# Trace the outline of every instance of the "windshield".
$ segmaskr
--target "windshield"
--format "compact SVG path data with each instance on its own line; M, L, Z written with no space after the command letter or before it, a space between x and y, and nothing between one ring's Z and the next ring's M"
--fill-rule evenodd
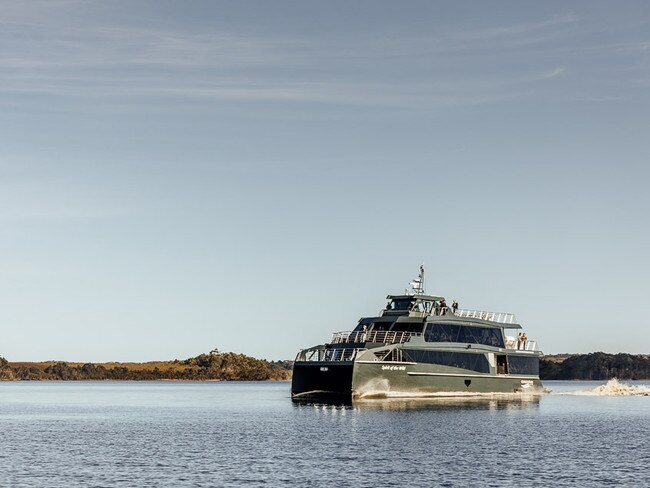
M389 305L389 310L410 310L414 302L414 300L410 299L404 299L400 300L393 300Z

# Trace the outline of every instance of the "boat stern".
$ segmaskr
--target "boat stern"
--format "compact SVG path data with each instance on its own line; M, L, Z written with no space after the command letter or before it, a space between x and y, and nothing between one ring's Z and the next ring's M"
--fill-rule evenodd
M317 346L312 348L301 351L294 362L291 388L291 395L293 400L309 400L318 399L347 401L351 399L352 391L352 380L354 364L353 355L347 350L341 349L337 350L329 349L324 346Z

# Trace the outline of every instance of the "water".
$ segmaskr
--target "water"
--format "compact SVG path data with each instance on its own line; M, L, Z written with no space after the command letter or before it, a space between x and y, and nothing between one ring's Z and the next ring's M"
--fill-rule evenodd
M548 382L544 384L554 392L540 397L459 399L367 400L351 407L291 404L288 383L98 382L28 382L0 383L0 487L138 487L321 486L351 487L380 486L650 486L650 395L650 382L635 382L637 396L605 396L619 387L611 385L596 393L603 382Z

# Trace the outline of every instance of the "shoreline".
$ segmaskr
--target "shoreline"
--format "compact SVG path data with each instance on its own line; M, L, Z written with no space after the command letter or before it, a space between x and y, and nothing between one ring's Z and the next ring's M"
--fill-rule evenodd
M287 381L291 379L293 362L288 360L282 361L267 361L236 353L213 352L184 360L154 361L141 363L133 362L124 363L116 362L90 363L55 361L32 362L24 361L10 362L0 356L0 381L272 381ZM624 353L612 354L597 352L585 354L564 354L543 356L540 360L540 377L541 381L556 380L580 381L591 380L605 381L615 378L621 380L650 380L650 355L643 354L633 355Z
M257 359L246 355L229 352L224 353L215 351L184 360L156 361L141 363L130 362L126 363L107 362L103 363L87 363L56 361L32 362L22 361L12 362L0 357L0 380L11 381L85 381L102 381L106 380L123 381L253 381L290 380L292 363L288 361L270 361Z

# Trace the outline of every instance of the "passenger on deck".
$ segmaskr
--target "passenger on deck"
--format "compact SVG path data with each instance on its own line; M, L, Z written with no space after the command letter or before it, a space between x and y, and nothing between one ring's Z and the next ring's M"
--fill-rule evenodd
M458 301L457 300L453 300L452 305L452 311L454 315L456 315L459 307Z
M440 303L441 315L446 315L446 313L448 309L445 299L443 298Z
M517 350L520 350L522 341L522 336L524 335L520 332L517 337Z
M522 345L523 346L522 349L525 350L526 350L527 337L526 333L523 333L521 337Z

